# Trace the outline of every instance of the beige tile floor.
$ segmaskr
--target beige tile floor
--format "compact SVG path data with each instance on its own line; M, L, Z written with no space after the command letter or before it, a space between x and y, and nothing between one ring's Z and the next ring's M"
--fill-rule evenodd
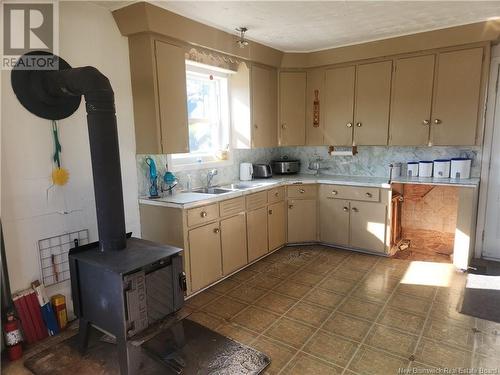
M411 267L412 261L379 257L319 246L285 247L224 281L188 300L186 305L193 310L190 318L236 340L254 347L270 355L272 362L266 374L350 374L385 375L398 374L399 369L478 368L500 370L500 325L460 314L456 310L466 275L453 270L453 265L418 262L419 267Z
M452 265L427 263L385 258L319 246L284 247L242 271L188 300L186 304L191 313L190 318L229 337L267 353L273 360L266 374L307 374L386 375L397 374L400 369L468 368L498 369L500 365L500 324L466 316L455 311L466 276L454 271ZM29 374L19 362L4 374Z

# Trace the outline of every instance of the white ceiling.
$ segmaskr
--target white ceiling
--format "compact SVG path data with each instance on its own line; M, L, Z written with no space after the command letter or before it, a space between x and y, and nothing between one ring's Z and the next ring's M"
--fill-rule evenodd
M247 33L248 39L288 52L306 52L382 39L482 21L500 16L500 1L348 1L150 1L155 4L176 13L214 27L233 33L236 27L245 26L249 29Z

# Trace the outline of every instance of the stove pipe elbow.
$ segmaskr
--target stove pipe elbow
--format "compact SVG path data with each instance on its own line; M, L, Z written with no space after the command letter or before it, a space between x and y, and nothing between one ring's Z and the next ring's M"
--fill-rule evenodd
M86 104L87 118L96 207L100 251L119 250L126 248L126 236L123 197L118 138L114 99L114 93L107 77L93 67L88 66L57 71L46 72L43 82L48 95L55 97L74 96L84 96Z

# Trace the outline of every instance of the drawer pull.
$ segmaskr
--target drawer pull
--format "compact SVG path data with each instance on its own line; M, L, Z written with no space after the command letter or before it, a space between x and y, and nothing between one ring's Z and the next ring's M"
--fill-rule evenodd
M330 193L333 195L337 195L338 193L338 191L334 190Z
M369 198L372 198L373 194L372 196L372 193L368 192L367 191L365 195Z
M288 206L290 210L291 209L293 208L293 204L289 204Z
M345 206L344 205L343 210L344 212L348 212L349 210L349 208Z
M274 194L275 197L278 197L279 196L279 192L277 190Z
M205 211L201 211L200 214L201 217L204 218L208 216L208 213Z
M352 210L354 212L358 212L358 209L355 207L353 207Z
M271 209L267 212L271 215L273 214L273 210Z
M220 229L218 228L214 228L213 231L216 235L217 234L220 232Z
M304 192L305 194L305 190L303 189L299 189L299 193L303 194Z

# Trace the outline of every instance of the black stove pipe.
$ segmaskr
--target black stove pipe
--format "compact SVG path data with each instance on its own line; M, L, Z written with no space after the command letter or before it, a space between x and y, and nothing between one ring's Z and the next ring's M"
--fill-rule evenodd
M48 95L53 97L84 96L86 103L87 118L96 205L99 245L101 251L120 250L126 248L126 235L123 198L118 139L114 100L114 93L107 77L93 67L81 67L55 71L48 71L44 73L43 85Z

